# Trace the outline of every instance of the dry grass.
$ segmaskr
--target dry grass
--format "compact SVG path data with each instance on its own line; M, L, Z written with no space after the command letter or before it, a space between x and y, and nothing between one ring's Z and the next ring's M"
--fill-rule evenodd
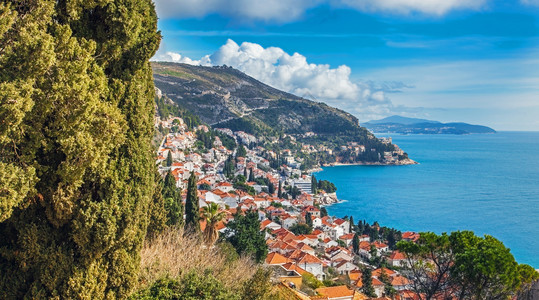
M256 266L252 259L246 257L242 257L232 262L228 261L225 253L218 247L209 247L204 244L201 237L191 236L184 236L183 230L171 228L166 230L161 234L150 241L146 242L141 253L141 268L139 284L139 288L146 288L158 279L166 276L174 278L180 278L186 273L192 269L201 274L206 270L211 270L213 275L223 283L228 288L239 290L245 281L249 280L256 271Z

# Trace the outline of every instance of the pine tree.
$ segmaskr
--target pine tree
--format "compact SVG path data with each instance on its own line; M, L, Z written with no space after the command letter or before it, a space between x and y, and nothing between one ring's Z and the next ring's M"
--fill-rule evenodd
M155 193L155 168L151 145L155 94L149 60L154 54L160 41L154 4L149 0L73 1L40 0L36 1L0 1L0 202L0 289L3 298L14 299L28 298L85 299L126 298L136 284L140 262L140 251L149 221L149 209Z
M196 175L192 171L188 181L187 195L185 209L185 232L190 233L200 233L200 222L199 224L200 217L200 213L198 200L197 187L196 183L197 181Z
M252 210L249 211L243 216L238 209L238 213L234 216L234 220L228 223L228 229L232 234L227 234L228 240L235 248L239 255L251 255L258 262L262 262L265 258L268 252L268 248L265 242L265 235L264 231L260 231L260 223L257 212Z

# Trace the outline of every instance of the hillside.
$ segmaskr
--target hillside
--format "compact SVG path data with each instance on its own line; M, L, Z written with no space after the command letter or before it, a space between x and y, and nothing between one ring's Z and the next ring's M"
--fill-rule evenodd
M461 134L484 133L495 133L496 131L489 127L478 125L474 125L460 122L444 123L435 121L397 116L393 116L379 120L374 120L362 124L373 132L382 133L418 134Z
M155 85L165 97L176 103L179 107L196 115L204 122L215 128L228 128L234 131L243 131L255 135L260 141L274 143L285 134L291 136L300 143L326 147L334 151L351 143L362 145L367 149L374 149L354 158L353 162L367 161L372 162L381 161L385 151L394 151L394 146L389 143L383 143L363 127L359 126L358 119L350 114L322 103L311 101L273 88L233 68L224 66L214 67L205 67L174 63L152 63ZM346 160L350 162L349 154L345 154ZM340 161L338 152L335 161Z

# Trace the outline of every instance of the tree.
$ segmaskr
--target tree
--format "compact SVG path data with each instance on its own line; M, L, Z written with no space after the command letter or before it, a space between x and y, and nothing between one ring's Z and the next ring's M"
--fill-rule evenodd
M291 232L297 235L309 234L312 232L312 228L310 228L307 224L301 223L297 223L293 225L288 229L291 231Z
M236 157L246 157L247 153L245 148L242 144L237 148Z
M205 240L208 245L213 245L218 237L218 232L216 228L217 224L226 216L224 212L219 211L219 205L213 202L209 202L208 206L202 208L202 216L206 221L206 226L204 230L203 235Z
M311 175L311 190L314 195L318 194L317 193L317 189L318 183L316 177L313 175Z
M397 248L400 252L404 253L407 261L407 268L411 273L412 289L418 296L423 293L426 300L432 299L437 297L448 296L444 293L452 289L450 277L450 270L454 260L453 254L450 250L450 246L449 237L445 233L439 236L430 232L420 233L420 239L415 243L402 241L397 244Z
M354 227L355 226L353 216L350 216L349 223L349 233L353 233L355 232Z
M306 225L310 228L310 231L314 230L313 229L313 225L312 216L310 212L307 212L305 216Z
M171 171L169 171L165 177L163 189L163 194L166 216L166 225L171 226L177 225L182 226L183 224L183 217L184 211L181 196L180 190L176 186L176 181Z
M234 220L229 222L226 227L228 227L226 236L228 236L227 240L234 246L239 255L251 255L258 262L262 262L266 257L268 250L265 240L265 233L260 230L260 222L258 218L258 212L251 210L242 215L238 209L238 213L234 216Z
M279 181L278 190L278 198L282 198L282 183L283 182Z
M55 298L62 299L85 298L92 299L125 298L135 285L140 261L140 251L149 221L149 210L155 190L155 168L151 145L155 93L149 61L158 47L160 40L154 6L151 0L97 1L44 1L1 1L0 7L0 177L0 290L4 298Z
M249 174L248 180L249 182L253 182L255 181L254 172L253 174L253 170L251 167Z
M387 273L386 274L385 268L382 268L381 270L380 279L379 277L380 281L384 284L384 294L391 297L395 295L396 294L396 290L395 289L391 283L391 280Z
M186 201L185 210L185 233L193 233L197 234L200 233L200 222L199 224L200 216L200 211L199 206L197 186L196 184L197 180L196 176L193 171L190 176L188 180L188 184Z
M328 213L326 208L325 207L321 207L320 209L320 213L321 217L325 217L328 216Z
M355 233L352 241L353 249L354 253L357 254L359 253L359 248L360 244L359 235L356 233Z
M372 273L371 269L367 268L365 268L362 272L362 282L363 286L362 287L362 292L369 297L376 297L376 295L372 282Z
M168 167L172 166L173 162L173 160L171 152L172 151L168 151L167 157L166 160L166 166Z

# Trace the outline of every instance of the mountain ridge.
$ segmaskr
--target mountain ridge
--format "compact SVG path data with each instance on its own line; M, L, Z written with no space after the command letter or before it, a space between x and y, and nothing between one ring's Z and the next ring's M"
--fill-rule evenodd
M396 115L382 119L370 121L362 124L372 132L385 133L416 134L463 134L486 133L496 133L496 131L489 127L481 125L475 125L462 122L455 122L443 123L436 121L421 119L404 117Z

